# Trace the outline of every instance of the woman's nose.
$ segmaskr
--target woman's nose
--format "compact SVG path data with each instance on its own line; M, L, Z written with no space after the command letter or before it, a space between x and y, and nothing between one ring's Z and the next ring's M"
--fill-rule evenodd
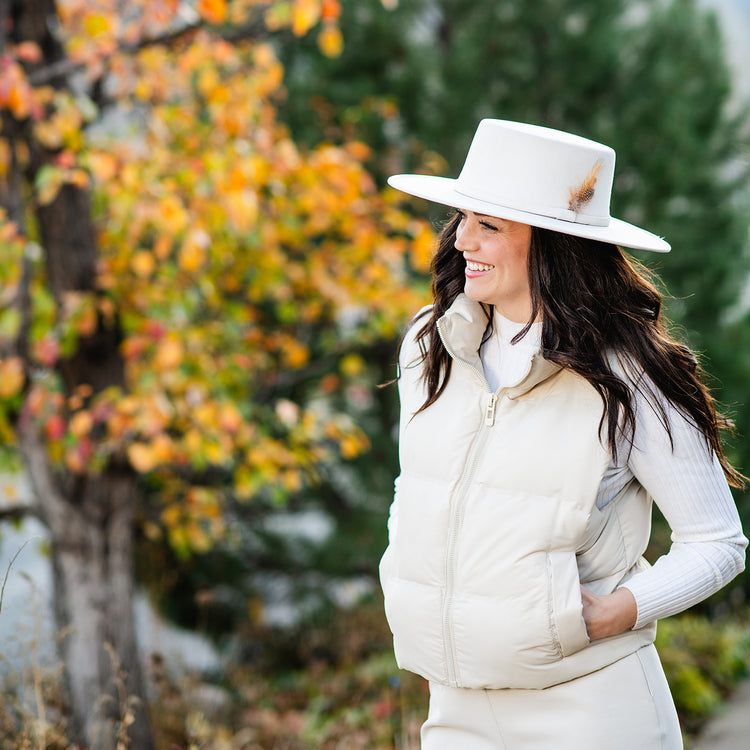
M454 245L459 252L470 252L476 249L476 234L467 223L469 222L464 222L464 225L459 227L456 233L456 239Z

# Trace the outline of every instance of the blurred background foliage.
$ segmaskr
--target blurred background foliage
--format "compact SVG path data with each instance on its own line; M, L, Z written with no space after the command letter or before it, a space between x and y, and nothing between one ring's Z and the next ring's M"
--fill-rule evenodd
M239 673L222 676L248 721L295 747L333 747L348 730L348 747L409 747L425 696L418 681L396 676L377 592L377 562L385 544L385 520L397 467L395 437L398 409L392 380L398 333L428 296L426 268L444 210L394 194L383 185L388 173L414 171L455 176L480 117L518 119L576 132L614 146L618 160L612 213L663 234L674 248L668 257L641 256L664 279L668 312L703 358L718 398L736 421L740 437L729 450L741 469L750 467L750 413L746 395L750 369L747 111L734 99L717 19L693 0L537 0L325 0L132 3L127 15L116 0L59 0L61 57L47 60L48 51L10 33L0 73L4 218L0 230L0 454L9 470L25 462L18 440L30 424L43 443L45 460L74 508L81 485L103 482L111 468L128 471L139 490L133 525L137 582L165 615L223 645L238 670L251 669L256 687L239 689ZM663 624L659 643L685 726L693 729L710 713L747 666L747 631L741 620L716 622L715 617L744 611L750 580L746 575L698 609L702 615ZM86 284L59 285L47 208L74 192L89 194L97 270ZM88 383L77 359L103 331L116 338L123 378ZM206 728L155 723L159 742L187 743ZM183 695L163 673L158 698L174 710ZM665 525L657 522L650 557L659 555L670 543ZM750 504L741 493L737 499L747 520ZM16 718L5 730L8 738L24 721ZM19 34L18 13L8 23Z

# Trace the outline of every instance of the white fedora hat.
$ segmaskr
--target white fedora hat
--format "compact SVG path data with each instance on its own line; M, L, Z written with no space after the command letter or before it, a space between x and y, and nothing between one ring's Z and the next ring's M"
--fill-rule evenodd
M390 177L388 182L392 187L409 194L452 207L631 248L667 253L671 246L657 235L618 219L610 217L609 206L614 173L615 153L610 147L582 137L540 126L485 118L479 124L460 175L455 179L424 175L402 174Z

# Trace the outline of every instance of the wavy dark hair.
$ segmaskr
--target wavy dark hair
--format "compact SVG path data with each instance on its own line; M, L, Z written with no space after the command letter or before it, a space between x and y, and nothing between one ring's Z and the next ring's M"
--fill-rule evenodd
M582 376L596 389L604 402L600 430L606 425L607 442L615 456L618 432L621 428L632 446L636 420L629 386L612 368L611 356L613 352L636 379L640 371L704 434L708 446L716 452L729 483L742 489L746 478L730 465L722 447L721 430L733 428L731 422L718 413L713 399L704 382L704 374L693 352L670 334L662 314L662 298L650 271L615 245L532 227L528 267L532 307L530 320L514 341L525 335L534 320L542 319L542 351L545 358ZM423 377L428 396L420 411L435 402L443 392L450 376L452 361L437 334L436 324L464 287L464 257L455 248L456 230L461 217L458 213L445 224L432 265L434 304L416 337L423 354ZM673 440L668 415L655 393L645 393L650 402ZM485 305L488 322L487 336L491 332L492 308Z

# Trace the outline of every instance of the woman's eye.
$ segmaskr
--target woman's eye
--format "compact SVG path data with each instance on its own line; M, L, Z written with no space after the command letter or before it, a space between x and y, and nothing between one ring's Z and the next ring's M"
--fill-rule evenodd
M486 222L480 222L483 227L489 230L494 231L498 231L498 227L495 226Z

